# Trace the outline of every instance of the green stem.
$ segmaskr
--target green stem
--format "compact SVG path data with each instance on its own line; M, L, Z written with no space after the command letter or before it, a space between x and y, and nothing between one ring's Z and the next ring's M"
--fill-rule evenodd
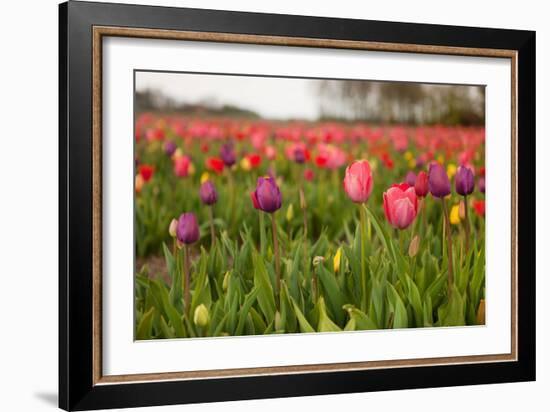
M213 206L210 206L209 209L210 221L211 241L211 248L213 248L216 239L215 235L214 220L213 210Z
M189 256L188 247L185 243L183 247L184 255L184 302L185 312L189 318L190 312L190 308L191 304L190 299L191 295L190 294L190 279Z
M452 292L452 287L454 283L453 261L452 240L452 235L446 203L444 198L441 198L442 202L444 219L446 236L447 238L447 248L448 270L448 289L449 297Z
M360 208L360 222L361 244L361 288L362 294L361 305L361 309L366 312L367 306L367 290L366 267L366 212L365 208L361 203Z
M464 252L467 257L467 255L470 249L469 247L470 237L470 223L469 219L468 206L467 197L465 194L464 199L465 219L465 250Z
M280 282L281 278L280 269L280 257L276 222L275 215L273 212L271 215L272 223L272 227L273 241L275 261L276 277L276 291L278 295L280 288Z
M309 276L309 270L308 247L308 238L307 209L307 205L304 192L302 182L300 185L299 198L300 196L300 205L302 210L303 218L303 252L302 250L303 258L304 274L307 280Z
M260 254L265 258L266 250L265 227L264 214L264 213L260 211L259 214L259 218L260 238Z

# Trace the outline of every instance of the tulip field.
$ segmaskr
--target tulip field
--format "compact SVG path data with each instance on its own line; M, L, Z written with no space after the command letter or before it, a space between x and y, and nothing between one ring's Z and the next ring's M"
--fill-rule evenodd
M146 111L135 115L135 236L136 265L135 286L135 339L188 338L476 325L485 324L485 132L483 127L441 126L380 125L348 121L281 121L222 116L190 116Z

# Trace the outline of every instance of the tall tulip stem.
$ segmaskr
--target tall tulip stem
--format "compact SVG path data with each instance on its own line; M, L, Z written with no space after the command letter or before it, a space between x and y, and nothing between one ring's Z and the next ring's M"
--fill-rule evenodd
M445 230L447 239L448 263L448 291L449 295L450 295L454 281L453 264L452 239L452 235L446 203L444 198L441 198L442 203L444 220L445 226Z
M362 291L361 308L364 312L367 308L367 290L366 267L366 221L367 219L365 206L361 204L360 207L360 225L361 247L361 289Z
M275 215L274 213L271 214L272 224L273 243L274 249L275 264L276 274L276 292L279 293L280 289L280 281L281 277L280 270L280 257L276 222Z
M470 233L470 223L468 211L468 206L467 197L465 194L464 198L464 202L465 220L465 255L467 255L469 251Z
M308 236L307 238L308 233L307 214L307 204L304 193L303 189L303 185L301 183L299 192L300 204L302 212L303 218L303 252L302 250L303 258L304 272L307 278L309 275L309 260L307 255L308 253Z
M215 243L216 238L215 235L214 221L213 206L210 206L209 209L210 226L211 236L211 247L213 247Z
M184 256L184 303L185 311L188 317L190 314L190 308L191 304L190 299L190 267L188 245L184 244L183 246Z
M266 249L265 227L264 213L260 212L259 215L259 219L260 239L260 254L265 257Z

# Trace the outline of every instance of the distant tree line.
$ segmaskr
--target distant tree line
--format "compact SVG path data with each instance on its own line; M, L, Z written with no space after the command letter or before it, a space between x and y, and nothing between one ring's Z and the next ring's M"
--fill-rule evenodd
M205 101L193 104L179 102L172 98L165 95L158 90L147 89L147 90L135 92L135 110L138 112L152 112L175 113L191 115L214 116L242 117L251 118L259 118L260 116L253 111L245 109L232 105L217 105L213 102Z
M344 117L353 120L390 124L395 123L419 124L474 125L484 124L485 118L485 88L480 86L438 85L398 82L381 82L358 80L324 80L318 84L318 92L321 118L327 119L340 118Z

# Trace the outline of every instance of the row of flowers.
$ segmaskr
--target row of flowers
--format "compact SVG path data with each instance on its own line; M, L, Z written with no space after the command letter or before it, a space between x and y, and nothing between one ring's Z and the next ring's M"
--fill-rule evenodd
M463 165L458 167L454 180L454 191L465 200L459 204L452 207L450 217L445 200L452 192L451 182L445 168L436 161L429 165L428 171L421 171L416 175L408 174L405 182L393 184L383 194L383 205L384 215L388 223L397 230L405 230L413 224L423 206L424 199L430 194L436 200L441 201L442 215L447 228L449 263L449 284L453 283L452 246L450 224L457 224L462 218L466 226L465 242L468 249L469 233L469 221L467 216L469 207L467 197L473 193L475 186L474 172L468 167ZM375 186L372 168L367 160L357 160L346 168L343 186L345 193L352 202L362 205L367 203ZM283 196L274 176L258 177L255 190L250 195L252 204L255 209L272 215L282 207ZM173 219L169 226L169 233L176 241L178 248L183 248L198 241L200 236L198 220L193 212L185 212L177 219ZM213 182L207 178L200 186L199 195L203 205L212 206L218 201L218 194ZM273 228L272 232L277 280L277 289L280 282L280 254L278 248L276 221L272 218ZM365 233L366 218L363 214L364 208L360 207L361 234ZM213 243L216 238L211 213L211 238ZM484 179L478 179L479 191L485 192ZM362 271L365 271L366 257L361 258ZM185 274L186 284L189 284L189 273L188 268ZM306 214L306 206L301 198L302 211ZM479 206L474 206L474 210L479 214ZM361 242L362 246L366 241L363 237Z

